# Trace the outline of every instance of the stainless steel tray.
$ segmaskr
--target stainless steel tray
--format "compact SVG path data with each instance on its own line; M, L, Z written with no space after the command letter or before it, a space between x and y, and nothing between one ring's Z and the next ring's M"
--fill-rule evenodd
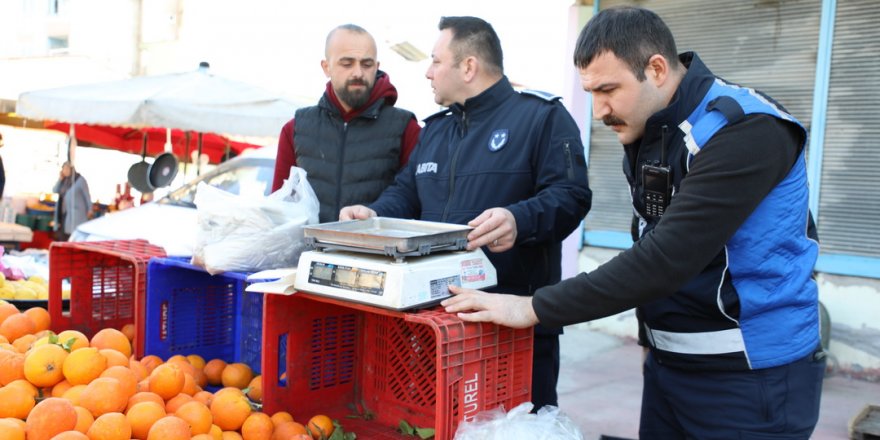
M335 248L396 256L422 255L443 250L460 250L466 247L468 233L474 228L464 225L414 220L375 217L370 219L325 223L303 227L306 242L314 247Z

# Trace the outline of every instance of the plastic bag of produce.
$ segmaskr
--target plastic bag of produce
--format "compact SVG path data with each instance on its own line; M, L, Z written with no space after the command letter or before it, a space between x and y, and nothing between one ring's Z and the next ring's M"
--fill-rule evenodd
M305 170L292 166L290 176L279 190L267 196L258 197L232 194L200 182L194 200L198 215L198 229L192 263L203 267L212 274L228 271L247 272L295 266L304 247L302 227L317 222L319 207L317 197L307 180Z
M583 440L583 435L571 419L554 406L544 406L535 414L529 413L533 407L531 402L526 402L505 413L503 408L497 408L479 413L470 421L462 422L457 429L454 440L531 440L535 439L572 440Z

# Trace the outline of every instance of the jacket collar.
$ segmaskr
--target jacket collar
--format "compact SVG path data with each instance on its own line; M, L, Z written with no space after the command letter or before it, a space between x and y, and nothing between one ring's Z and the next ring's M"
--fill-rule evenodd
M649 117L647 121L643 138L635 143L652 142L661 136L662 127L666 125L670 133L674 132L679 124L687 118L701 101L712 85L715 79L714 74L708 69L695 52L686 52L679 55L679 59L687 69L686 73L668 106Z
M383 105L393 106L396 102L398 96L396 88L390 81L390 77L383 71L379 70L368 102L363 106L345 113L330 81L327 82L325 92L319 102L318 106L347 122L359 117L374 119L378 118L379 113Z
M481 115L494 112L501 103L515 93L516 93L506 76L502 76L502 78L483 92L466 100L463 105L456 103L449 108L455 115L460 117L465 112L469 119L477 118Z

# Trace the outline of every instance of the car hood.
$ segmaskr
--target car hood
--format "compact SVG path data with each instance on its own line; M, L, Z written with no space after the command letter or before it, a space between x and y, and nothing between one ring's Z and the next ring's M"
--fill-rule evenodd
M169 256L191 256L193 251L196 238L197 226L197 209L159 203L148 203L135 208L128 209L107 214L99 218L81 224L73 235L71 239L77 241L121 240L130 239L144 239L155 245L163 247Z

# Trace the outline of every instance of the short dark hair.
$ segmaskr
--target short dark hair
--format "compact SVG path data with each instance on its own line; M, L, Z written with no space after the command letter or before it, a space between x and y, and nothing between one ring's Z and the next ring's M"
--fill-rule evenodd
M651 56L659 53L674 67L679 65L678 55L674 38L669 28L656 13L646 9L627 6L621 6L602 10L587 23L579 35L574 53L574 65L584 70L597 56L609 51L626 63L639 81L644 81L646 77L644 71Z
M454 52L456 63L471 55L475 55L488 65L492 73L503 74L503 55L500 40L493 28L488 22L476 17L461 16L459 17L442 17L438 25L439 30L451 29L453 37L449 48Z

